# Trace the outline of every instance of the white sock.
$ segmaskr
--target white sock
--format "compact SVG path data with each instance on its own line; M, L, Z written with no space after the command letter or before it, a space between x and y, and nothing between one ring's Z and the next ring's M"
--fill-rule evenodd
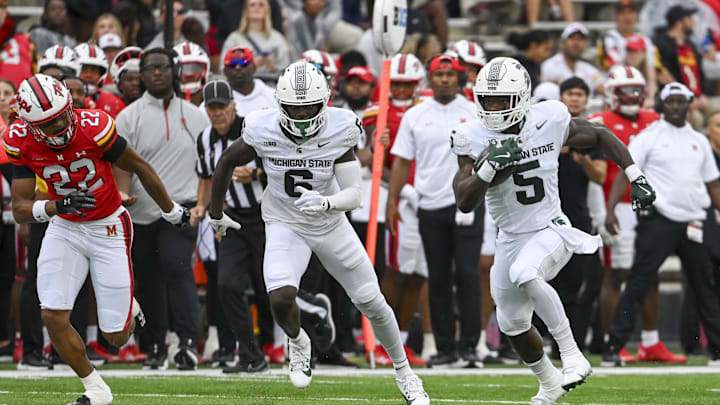
M300 329L299 335L294 338L289 338L289 339L293 344L301 346L304 346L310 343L310 339L306 332L301 328Z
M98 329L97 325L89 325L87 326L86 337L86 343L94 342L97 341L97 335Z
M414 374L407 359L399 363L394 364L394 366L396 373L396 377L397 379L401 379Z
M562 382L562 373L554 367L552 363L544 353L541 359L533 363L524 363L529 367L539 380L541 386L547 388L553 388Z
M21 339L21 331L20 333L19 331L15 333L15 338L17 339Z
M105 389L110 390L109 388L100 375L94 368L93 371L87 376L81 379L82 382L86 390L90 391L99 389L103 390Z
M659 343L660 339L659 338L659 334L658 330L642 330L641 335L642 345L647 348L648 347L653 346L658 343Z
M557 343L562 358L569 356L582 355L578 348L573 336L571 328L560 299L555 289L544 280L540 278L537 278L522 285L521 289L525 290L531 299L533 303L535 311L546 325L549 331Z
M400 339L403 344L406 344L408 338L409 332L405 331L400 331Z
M43 326L42 330L43 332L43 347L51 345L49 335L46 327Z
M275 347L279 347L284 345L285 337L286 337L285 333L282 328L281 328L277 322L273 322L274 325L273 330L274 339L273 340L273 346Z

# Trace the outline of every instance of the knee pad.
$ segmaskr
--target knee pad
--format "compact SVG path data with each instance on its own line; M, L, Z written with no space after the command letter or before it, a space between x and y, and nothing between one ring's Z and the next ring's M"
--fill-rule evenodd
M379 291L373 298L368 301L362 302L353 302L359 311L369 319L374 320L379 320L385 318L392 319L394 316L393 312L383 295Z
M532 327L531 321L531 317L529 318L524 316L520 318L510 319L504 315L502 311L496 309L496 313L498 325L499 329L507 336L517 336L528 331Z

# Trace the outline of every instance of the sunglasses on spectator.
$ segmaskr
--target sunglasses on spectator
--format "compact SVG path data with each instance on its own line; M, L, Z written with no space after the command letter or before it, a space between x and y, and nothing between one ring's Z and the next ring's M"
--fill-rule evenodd
M141 72L153 72L157 70L164 72L169 71L171 67L171 64L167 63L164 63L160 64L151 64L143 66L140 69Z
M187 13L188 11L188 9L186 8L182 8L180 9L174 9L173 11L175 15L183 15Z
M230 60L231 61L226 62L225 66L231 68L240 67L244 67L248 65L251 61L249 59L242 57L238 57Z

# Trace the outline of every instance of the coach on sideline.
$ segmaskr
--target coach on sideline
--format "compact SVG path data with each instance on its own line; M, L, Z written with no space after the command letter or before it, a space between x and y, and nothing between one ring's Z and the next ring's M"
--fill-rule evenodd
M694 303L705 329L711 355L710 366L720 366L720 302L714 294L711 275L711 260L703 241L703 221L711 201L716 209L720 208L720 176L709 141L704 135L693 130L686 120L688 109L694 94L683 84L675 82L666 85L660 94L663 116L631 140L629 147L633 159L657 190L657 199L651 212L639 212L635 247L636 251L634 264L610 325L610 337L603 358L603 366L623 365L618 353L629 338L635 325L635 317L657 275L660 266L671 253L679 255L690 288L694 294ZM609 195L606 223L607 230L615 233L618 223L613 210L629 185L626 176L618 174Z
M428 72L433 98L409 109L401 121L391 153L396 156L392 168L385 222L393 234L395 219L399 218L397 205L401 190L408 177L413 158L416 164L415 187L419 197L418 210L419 230L425 250L429 274L429 294L431 318L438 354L428 361L428 366L483 366L475 351L481 332L481 301L480 274L477 267L482 242L483 222L483 209L479 208L476 213L463 214L457 210L451 179L459 166L449 143L452 127L477 118L474 104L458 94L460 73L465 70L458 60L446 55L440 55L430 59ZM460 320L460 343L455 342L456 333L453 296L453 284L456 288ZM453 258L455 263L453 275Z

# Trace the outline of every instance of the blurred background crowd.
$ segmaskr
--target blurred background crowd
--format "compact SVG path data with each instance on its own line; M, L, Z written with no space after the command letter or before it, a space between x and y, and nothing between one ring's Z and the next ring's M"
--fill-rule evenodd
M58 78L72 91L74 108L102 109L117 119L117 129L158 171L174 199L192 208L193 227L183 230L161 228L158 217L136 195L138 179L118 177L118 185L136 226L134 250L136 294L148 317L148 329L120 349L109 346L98 332L92 289L88 282L76 304L72 322L85 340L93 363L140 362L149 368L166 368L180 350L192 352L196 361L176 365L189 370L204 362L236 372L261 370L264 362L284 363L284 334L272 320L261 275L264 231L259 209L266 180L259 162L235 169L226 209L244 225L243 231L220 241L204 220L211 174L222 151L239 136L241 118L258 109L277 108L273 86L283 68L301 58L321 68L333 90L331 105L356 111L368 135L356 149L363 166L370 167L383 54L375 49L370 28L373 0L174 0L171 9L158 0L0 0L0 131L12 123L12 98L20 82L38 71ZM629 138L658 117L622 110L621 87L641 88L633 102L649 114L660 104L659 91L670 82L684 83L694 95L687 118L693 128L707 134L716 156L720 156L720 0L408 0L407 38L399 56L393 58L391 106L397 119L380 141L391 148L404 112L416 103L436 97L448 87L473 101L472 88L477 71L494 56L515 56L532 78L533 102L560 99L574 117L611 121L603 112L614 112L628 119L628 128L611 127L621 137ZM376 269L386 296L396 313L412 364L440 367L520 362L496 326L488 280L496 231L481 208L474 217L456 218L452 225L467 229L465 242L430 246L421 222L420 259L398 263L398 242L385 228L386 188L381 194ZM607 235L608 246L630 246L623 263L615 263L608 248L599 255L572 260L574 279L556 281L580 347L599 354L632 258L633 232L618 243L604 231L605 201L617 171L600 153L565 150L561 158L560 189L564 210L576 226ZM45 224L15 225L11 213L11 164L2 163L0 246L0 361L15 361L22 370L62 365L42 327L35 289L36 259ZM634 336L640 347L637 357L624 350L625 360L685 362L688 355L704 354L707 343L675 256L662 264ZM303 321L319 344L314 353L316 363L356 367L357 357L367 355L361 340L360 317L341 288L312 260L301 286ZM169 138L184 131L190 141L167 148L137 145L161 132ZM716 226L719 216L711 207L706 221L708 254L718 259ZM369 214L368 191L362 208L349 214L354 226L364 240ZM423 197L409 187L399 197L419 216L423 211ZM443 53L454 60L444 80L432 78L439 69L430 62ZM438 171L432 181L450 183L454 172ZM379 364L391 364L379 345L374 355ZM172 40L164 38L163 23L172 19ZM717 261L707 281L716 286ZM157 78L165 74L173 77L170 85ZM473 250L474 256L443 251ZM171 43L174 53L156 50ZM415 180L429 174L419 170ZM369 191L369 168L364 182Z

